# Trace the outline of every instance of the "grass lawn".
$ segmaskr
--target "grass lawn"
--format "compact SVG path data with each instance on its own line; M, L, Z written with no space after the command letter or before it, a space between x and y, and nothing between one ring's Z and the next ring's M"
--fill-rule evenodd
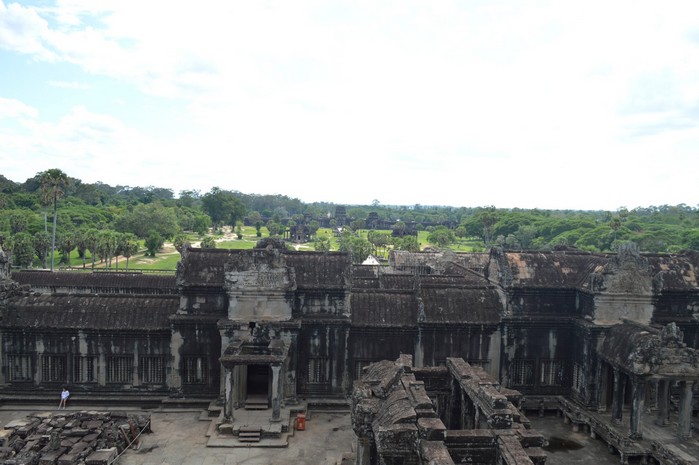
M129 259L129 270L155 270L174 271L180 259L180 255L171 244L166 245L155 257L146 256L143 241L140 241L140 252ZM237 240L237 234L229 232L212 235L216 240L216 247L222 249L244 250L253 248L260 239L270 236L266 226L261 228L262 237L257 237L256 229L252 226L243 226L241 229L243 237ZM479 239L470 237L456 240L457 241L447 247L456 252L478 252L483 251L483 243ZM332 228L321 228L316 232L316 237L328 237L332 251L339 251L339 244ZM418 231L418 242L421 250L427 247L434 247L427 239L429 232L425 231ZM71 264L72 268L83 268L83 259L78 256L77 250L73 250L70 255ZM313 242L302 244L294 244L294 249L302 251L314 251ZM86 271L91 269L91 253L86 250L85 265ZM126 259L122 257L119 260L119 271L126 271ZM186 235L191 242L198 242L201 238L193 233ZM57 268L62 255L58 250L55 254L55 262ZM96 261L95 268L105 269L107 264ZM358 232L362 237L366 238L369 230L363 229ZM110 269L116 271L116 262L113 258ZM380 232L390 235L391 230L380 230Z

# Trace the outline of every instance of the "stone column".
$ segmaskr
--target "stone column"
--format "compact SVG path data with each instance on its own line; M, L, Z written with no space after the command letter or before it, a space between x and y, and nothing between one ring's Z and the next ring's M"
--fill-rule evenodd
M622 411L624 399L625 380L623 376L616 367L613 370L613 379L614 383L613 390L612 413L612 422L619 425L622 423Z
M645 394L645 380L641 378L634 378L632 381L632 400L630 420L630 439L642 439L642 434L640 428L640 422L644 406Z
M469 417L468 419L470 409L467 407L470 407L466 404L467 400L464 394L463 390L460 390L460 416L459 425L460 429L467 429L468 427Z
M357 450L355 464L358 465L371 465L371 459L372 439L365 437L357 437Z
M686 439L691 437L691 426L693 391L694 382L688 381L682 381L680 384L680 396L678 420L677 436L682 439Z
M233 413L234 411L234 383L232 369L227 368L223 367L224 373L223 379L224 385L224 417L227 421L234 422L234 417Z
M659 426L666 426L669 424L668 417L669 391L670 381L663 379L658 382L657 395L657 417L654 423Z
M609 379L607 366L598 358L597 369L597 379L598 383L597 396L597 412L606 412L607 408L607 396Z
M272 370L272 417L271 421L281 421L280 413L281 407L280 403L281 399L281 388L280 377L281 365L275 364L271 366Z

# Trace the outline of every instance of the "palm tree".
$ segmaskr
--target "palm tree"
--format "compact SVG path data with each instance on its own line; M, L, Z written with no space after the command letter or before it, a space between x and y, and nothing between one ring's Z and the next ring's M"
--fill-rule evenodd
M40 191L42 200L45 205L53 205L53 225L51 249L51 272L54 268L54 257L56 237L57 202L64 194L64 189L68 186L69 182L68 176L64 172L59 169L50 169L40 173Z
M126 271L128 271L129 265L129 261L130 257L138 253L139 245L136 236L130 233L125 233L123 236L123 242L121 254L126 258Z

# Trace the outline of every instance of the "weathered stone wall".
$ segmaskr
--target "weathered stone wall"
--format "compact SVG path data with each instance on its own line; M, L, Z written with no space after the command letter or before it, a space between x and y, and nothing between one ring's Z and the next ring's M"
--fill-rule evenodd
M346 369L346 363L349 329L349 324L303 324L298 340L298 363L297 367L298 391L300 395L327 395L340 396L347 392L349 385L349 375Z
M349 316L350 311L349 302L350 293L344 290L328 290L319 289L315 290L301 290L296 292L293 305L293 317L338 316Z
M497 365L498 360L492 360L491 344L492 334L496 331L496 327L470 326L462 326L460 327L427 327L421 330L419 342L422 346L423 355L422 366L433 366L444 365L448 357L460 357L474 364L481 365L488 370L493 365ZM499 339L496 343L500 343Z
M28 357L31 373L30 379L11 379L18 376L20 369L6 365L3 371L5 381L10 384L13 390L41 391L46 390L52 392L69 383L74 394L79 395L80 391L92 394L101 392L106 393L118 391L141 392L167 392L166 373L170 352L170 335L164 331L149 333L134 333L95 331L72 331L68 330L47 332L25 330L5 331L2 338L2 353L7 357L17 357L16 363L26 364L26 361L19 362L19 357ZM142 377L142 373L139 368L143 357L152 357L162 361L162 378L158 383L149 382ZM117 375L108 372L112 359L118 357L122 360ZM90 359L90 362L80 361L81 357Z
M558 315L573 316L578 314L576 291L572 289L528 289L514 288L508 294L508 313L514 316L535 315Z
M184 314L216 314L225 315L228 307L228 300L226 294L222 292L202 291L197 292L196 290L187 289L180 297L179 313Z
M556 322L548 320L528 321L510 321L503 330L504 334L500 372L500 379L503 385L519 390L526 394L539 394L543 395L566 394L570 389L569 362L572 352L580 349L580 343L575 339L570 323L562 319Z
M185 395L218 396L220 389L220 373L221 369L219 359L221 355L221 337L215 319L201 320L175 318L172 323L170 354L170 375L168 379L169 386L174 393L181 393Z

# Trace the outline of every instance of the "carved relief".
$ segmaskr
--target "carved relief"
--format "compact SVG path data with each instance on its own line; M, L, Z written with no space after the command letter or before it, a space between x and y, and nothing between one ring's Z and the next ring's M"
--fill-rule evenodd
M255 249L247 253L234 256L224 267L225 289L229 299L228 317L232 320L261 321L259 320L291 320L293 293L296 289L296 282L294 268L286 265L281 252L277 249L267 249Z
M650 295L652 288L652 281L648 261L640 255L637 245L632 243L620 245L619 252L601 269L591 274L591 287L593 291L615 294L625 294Z

